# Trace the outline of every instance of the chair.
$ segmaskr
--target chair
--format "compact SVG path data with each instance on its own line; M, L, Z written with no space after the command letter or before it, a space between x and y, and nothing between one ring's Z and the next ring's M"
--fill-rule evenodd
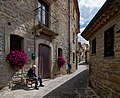
M35 82L35 80L31 79L27 76L26 79L26 86L31 85L32 88L32 84L36 83Z

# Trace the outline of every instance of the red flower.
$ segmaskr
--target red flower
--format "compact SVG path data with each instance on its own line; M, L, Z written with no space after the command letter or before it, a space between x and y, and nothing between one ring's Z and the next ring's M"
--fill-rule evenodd
M22 69L22 68L24 65L24 63L25 65L28 60L27 54L23 51L22 52L15 50L16 51L12 51L6 56L6 60L8 60L11 66L11 67L16 68Z
M59 68L63 66L65 63L65 59L61 56L59 57L58 58L58 64Z

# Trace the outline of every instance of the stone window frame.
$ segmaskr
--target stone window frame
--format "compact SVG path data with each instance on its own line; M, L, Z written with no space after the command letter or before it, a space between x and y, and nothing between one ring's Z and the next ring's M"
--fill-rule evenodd
M96 39L95 37L92 41L92 54L95 54L96 52Z
M113 26L111 27L104 32L104 57L114 56L114 31L115 33L114 27L116 26Z

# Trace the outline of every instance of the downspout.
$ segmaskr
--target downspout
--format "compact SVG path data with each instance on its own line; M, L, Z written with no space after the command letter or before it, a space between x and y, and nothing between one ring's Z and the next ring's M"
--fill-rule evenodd
M36 54L36 32L37 34L36 29L36 25L38 21L37 17L38 18L37 16L38 14L38 12L37 12L39 8L38 9L38 5L37 8L33 10L34 12L34 25L33 23L34 27L34 34L33 32L34 36L34 50L32 54L32 60L34 60L34 64L35 64ZM36 4L33 6L36 7ZM36 13L37 13L37 14L36 14Z
M69 64L70 62L70 0L68 0L68 32L69 38L68 36L69 44Z
M35 10L34 13L34 53L32 54L34 62L35 65L35 49L36 43L35 42L36 30L35 17Z
M76 69L78 69L78 35L77 34L81 32L78 32L80 27L79 22L79 15L78 18L78 22L77 20L78 26L76 34L76 38L77 36L76 41Z
M77 57L78 53L78 37L76 32L76 69L78 69L78 55Z

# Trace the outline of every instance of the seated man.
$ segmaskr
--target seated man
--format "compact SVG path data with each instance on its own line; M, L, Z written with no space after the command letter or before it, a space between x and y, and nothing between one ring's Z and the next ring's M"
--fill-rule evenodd
M40 83L40 85L39 86L44 87L43 83L42 85L42 81L41 77L37 77L37 75L35 73L36 65L31 65L33 66L29 69L27 74L29 78L35 80L35 89L39 90L37 89L39 89L38 87L38 79Z

